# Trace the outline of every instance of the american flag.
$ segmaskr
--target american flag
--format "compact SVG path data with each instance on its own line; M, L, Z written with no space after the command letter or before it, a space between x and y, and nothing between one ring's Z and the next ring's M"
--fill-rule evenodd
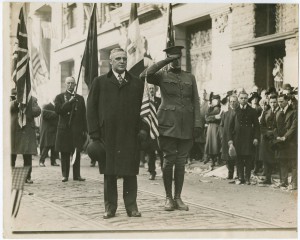
M42 75L44 77L45 74L42 67L40 57L38 51L35 47L32 47L32 62L33 78L35 79L39 77L39 75Z
M31 167L14 167L12 170L12 189L11 193L12 207L12 216L15 217L17 216L19 209L22 197L24 186L25 181L30 168Z
M172 15L172 5L173 4L169 3L167 11L168 24L167 29L167 35L166 48L170 47L175 46L174 28L173 26Z
M150 129L150 136L152 139L156 139L159 135L158 128L158 123L156 109L153 101L150 97L147 80L147 76L145 79L143 98L140 115L142 118L148 125Z
M18 120L20 127L26 126L26 115L25 117L26 106L29 101L31 97L31 86L29 66L28 42L26 25L25 23L23 6L20 11L17 32L17 37L14 50L13 57L13 69L12 78L16 85L17 93L17 102L19 103L19 107Z

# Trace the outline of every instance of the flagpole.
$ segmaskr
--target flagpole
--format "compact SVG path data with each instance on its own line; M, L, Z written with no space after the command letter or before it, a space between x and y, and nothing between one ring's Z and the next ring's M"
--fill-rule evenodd
M86 45L85 48L83 56L81 60L80 68L79 71L76 85L74 93L74 98L75 96L76 95L79 83L79 81L81 73L83 62L84 57L86 52ZM68 124L70 128L71 124L74 114L75 109L77 105L77 103L76 101L72 108L72 110L70 116L69 122ZM94 9L96 4L94 3L92 11L93 14ZM91 16L89 17L92 17L92 13ZM91 22L91 19L90 20Z

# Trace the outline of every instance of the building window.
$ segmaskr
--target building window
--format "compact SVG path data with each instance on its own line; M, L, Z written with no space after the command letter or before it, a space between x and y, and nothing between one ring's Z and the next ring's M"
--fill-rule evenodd
M78 16L77 4L75 3L70 4L66 3L64 4L63 5L63 39L67 38L70 36L70 32L68 32L76 27L77 14Z
M66 90L65 81L66 77L73 76L74 76L74 60L70 60L62 62L61 63L61 92L67 91Z
M255 61L255 85L263 89L266 89L270 87L275 87L277 90L282 85L283 81L283 68L284 62L283 60L286 55L285 49L285 45L284 41L280 41L272 43L256 46L255 49L256 56Z
M265 35L274 34L276 31L276 4L256 4L255 15L255 29L256 37L267 36Z

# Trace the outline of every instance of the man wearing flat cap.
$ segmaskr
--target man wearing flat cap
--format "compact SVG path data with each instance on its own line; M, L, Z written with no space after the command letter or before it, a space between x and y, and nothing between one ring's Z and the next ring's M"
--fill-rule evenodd
M181 67L182 46L174 46L164 50L167 55L166 59L154 64L144 71L140 76L141 79L160 87L162 101L157 113L158 118L159 140L159 144L164 156L163 173L163 177L166 196L166 200L164 208L167 211L172 211L176 209L181 210L188 210L188 206L181 201L181 195L184 179L185 165L188 155L193 143L193 138L200 134L200 111L198 91L195 78L192 74L182 70ZM172 187L173 167L175 164L175 174L174 172L175 187L174 200L172 193ZM160 70L165 66L170 63L170 70Z
M126 212L129 217L141 217L141 213L138 210L137 201L137 175L139 172L139 138L143 138L148 133L140 129L140 112L143 94L143 82L139 79L126 71L127 63L127 53L121 48L114 48L110 54L110 63L112 68L108 73L94 79L91 86L87 101L87 121L89 134L92 140L102 142L105 149L105 166L102 171L100 163L104 160L100 153L94 154L99 162L100 172L104 174L104 192L105 212L103 216L104 219L115 217L118 204L118 196L117 181L118 177L123 177L123 196Z

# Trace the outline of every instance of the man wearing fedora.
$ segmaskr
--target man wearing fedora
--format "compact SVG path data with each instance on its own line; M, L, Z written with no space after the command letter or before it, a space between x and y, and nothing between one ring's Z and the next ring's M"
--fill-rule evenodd
M87 100L87 118L89 135L93 141L101 147L99 153L93 155L100 160L105 162L105 166L102 171L99 163L100 172L104 174L104 192L105 212L102 218L107 219L114 217L118 206L118 198L117 181L118 177L123 177L123 197L127 214L130 217L141 217L141 213L138 211L137 202L137 175L139 172L139 138L143 138L147 134L145 130L140 130L140 112L143 94L143 82L126 71L127 63L127 53L121 48L114 48L110 54L110 63L112 68L108 73L94 79ZM105 160L103 158L103 150L101 146L105 146Z
M141 79L160 87L162 103L157 111L159 135L159 144L164 156L163 173L163 178L166 195L166 200L164 208L167 211L172 211L176 209L188 211L188 207L181 199L181 194L184 182L185 164L190 150L193 144L193 138L200 134L200 114L199 97L195 78L192 74L182 70L181 67L182 46L175 46L163 50L167 53L167 58L154 64L144 71L140 76ZM174 200L172 193L173 166L175 165L174 179L175 181L175 187ZM170 69L158 71L169 63L170 63Z

